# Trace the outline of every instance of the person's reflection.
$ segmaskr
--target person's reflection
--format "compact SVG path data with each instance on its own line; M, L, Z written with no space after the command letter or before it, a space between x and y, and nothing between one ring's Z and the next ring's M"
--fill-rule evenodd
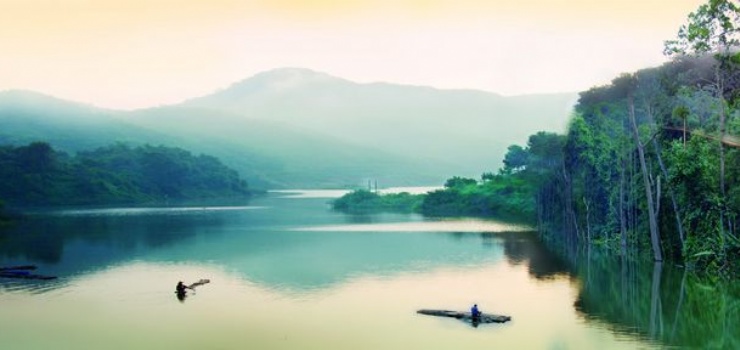
M177 292L175 293L178 300L182 303L184 303L185 300L187 296L188 295L184 292Z
M471 325L476 328L477 328L480 323L481 319L481 313L479 309L477 304L474 304L471 309L470 315L471 319Z

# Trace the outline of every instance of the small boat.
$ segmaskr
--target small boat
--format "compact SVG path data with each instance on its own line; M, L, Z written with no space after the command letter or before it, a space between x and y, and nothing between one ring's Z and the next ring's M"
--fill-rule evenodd
M20 266L0 267L0 272L7 272L5 271L11 272L23 270L33 270L37 269L37 266L33 265L20 265Z
M48 276L44 275L32 274L27 271L0 271L0 277L5 278L31 279L38 280L47 280L56 279L56 276Z
M38 266L32 265L19 265L21 266L0 267L0 277L5 278L33 279L38 280L47 280L56 279L56 276L52 276L40 275L31 273L32 270L36 270Z
M455 311L447 310L421 309L416 312L424 315L448 317L459 319L465 321L476 323L504 323L511 320L511 316L481 313L477 320L473 320L472 316L470 312Z

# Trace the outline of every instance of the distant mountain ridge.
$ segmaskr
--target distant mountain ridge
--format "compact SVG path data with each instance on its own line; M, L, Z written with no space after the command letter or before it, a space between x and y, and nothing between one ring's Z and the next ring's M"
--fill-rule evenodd
M287 68L263 72L208 95L194 98L175 105L131 111L106 110L30 92L14 91L0 92L0 143L21 144L42 139L63 150L76 151L118 142L174 146L219 157L257 187L300 187L353 186L375 178L383 185L437 184L454 175L477 177L484 171L496 171L509 144L523 144L529 135L539 130L562 131L577 94L550 94L510 97L474 90L440 90L435 88L377 83L362 84L305 69Z
M527 95L511 97L475 90L442 90L430 87L372 83L361 84L306 69L286 68L261 73L213 94L185 101L180 106L199 107L239 114L249 119L279 121L321 134L330 135L346 142L359 144L407 157L423 157L456 164L458 174L475 177L484 171L497 170L507 147L514 143L522 144L530 134L540 130L563 132L578 95L574 93Z

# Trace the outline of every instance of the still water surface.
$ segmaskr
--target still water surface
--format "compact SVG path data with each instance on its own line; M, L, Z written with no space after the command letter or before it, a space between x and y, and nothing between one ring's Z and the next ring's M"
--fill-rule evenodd
M640 349L666 346L732 348L738 344L737 286L702 289L675 268L631 265L590 256L587 262L566 262L549 252L527 228L483 220L432 220L411 214L347 215L330 211L327 204L329 194L313 193L278 193L255 199L246 207L148 208L73 210L39 213L8 232L0 233L0 266L38 264L37 273L60 277L52 282L0 279L0 348L7 349L445 349L474 348L535 349ZM511 323L473 326L460 320L417 315L416 310L426 308L466 310L476 302L484 312L511 315ZM708 295L723 297L706 318L713 323L697 334L691 322L686 317L700 311ZM195 282L203 277L212 280L180 302L173 292L176 281Z

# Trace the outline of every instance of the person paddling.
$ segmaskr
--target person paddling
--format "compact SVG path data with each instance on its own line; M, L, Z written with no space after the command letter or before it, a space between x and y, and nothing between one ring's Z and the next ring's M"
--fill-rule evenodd
M188 288L192 290L193 288L190 287L185 285L184 284L182 281L179 281L176 287L176 292L178 295L182 295L186 294L186 289Z
M477 305L475 303L471 309L471 317L473 322L477 322L480 321L480 312Z

